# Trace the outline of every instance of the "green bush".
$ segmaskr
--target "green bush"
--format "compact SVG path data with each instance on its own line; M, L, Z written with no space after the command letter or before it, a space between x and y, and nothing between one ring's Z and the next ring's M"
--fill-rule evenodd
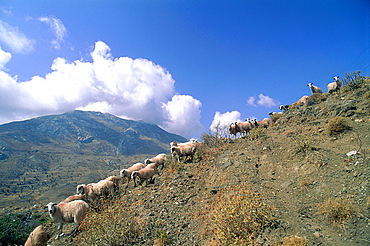
M347 73L342 80L342 86L347 85L349 90L354 90L359 88L363 85L365 81L365 77L361 75L361 72L359 71L354 71L356 72Z
M33 229L31 226L26 225L26 224L23 220L25 219L25 215L19 214L7 214L0 218L0 245L23 245L26 240Z

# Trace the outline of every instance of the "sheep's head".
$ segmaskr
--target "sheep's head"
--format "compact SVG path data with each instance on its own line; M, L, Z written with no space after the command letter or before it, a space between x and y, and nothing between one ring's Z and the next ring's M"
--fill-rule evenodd
M152 162L150 160L149 158L144 160L144 164L146 165Z
M52 215L55 211L55 206L58 204L51 202L48 204L47 203L47 208L50 215Z
M80 184L82 185L78 185L76 190L76 194L84 195L85 193L85 189L86 185L84 184Z
M120 176L123 177L125 177L126 171L126 169L122 169L120 172Z
M308 83L307 86L312 87L313 85L313 83Z

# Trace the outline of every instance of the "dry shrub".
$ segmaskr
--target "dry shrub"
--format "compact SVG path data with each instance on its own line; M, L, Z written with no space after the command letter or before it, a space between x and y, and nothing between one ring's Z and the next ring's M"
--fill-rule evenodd
M308 96L307 103L305 104L309 105L318 104L326 100L326 98L324 94L319 93L316 93L312 94L309 98Z
M155 237L153 246L163 246L168 245L170 244L170 240L168 235L163 231L161 230L157 230L156 232L155 230L154 237Z
M133 244L138 242L138 239L142 234L145 223L143 216L137 208L136 205L129 205L121 201L117 201L112 205L104 206L100 212L95 212L91 211L81 223L81 230L85 232L77 238L77 245L87 245L91 246L100 245L105 245L116 246Z
M324 204L319 205L317 214L321 215L322 217L331 223L335 224L336 225L344 225L347 220L353 218L355 213L353 207L353 205L351 201L347 199L343 199L338 198L334 199L329 199L323 203Z
M350 124L348 119L344 117L338 116L336 117L335 117L330 120L329 121L327 125L327 131L329 134L330 135L335 135L340 133L346 130L349 130L350 128Z
M258 195L254 194L247 190L242 186L235 186L228 192L226 188L218 192L218 197L210 206L210 217L209 226L213 237L210 243L213 245L248 245L253 243L262 230L273 222L273 211L269 206L262 202Z
M283 244L280 245L282 246L307 246L308 244L308 242L306 238L295 235L293 236L291 236L283 238Z
M259 127L255 127L257 128L254 128L249 132L248 137L250 140L255 140L261 137L265 137L265 128Z
M294 146L295 151L296 149L296 153L306 153L306 154L314 150L317 150L316 145L317 147L318 141L311 136L309 135L298 135L293 138Z

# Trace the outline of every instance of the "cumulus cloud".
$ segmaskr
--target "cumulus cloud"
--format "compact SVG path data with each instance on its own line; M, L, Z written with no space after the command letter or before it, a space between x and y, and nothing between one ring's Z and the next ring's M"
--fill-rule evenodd
M0 47L0 70L4 69L5 64L9 62L11 58L11 53L6 52L2 50L1 45Z
M29 81L21 82L0 70L0 122L6 122L48 114L62 113L76 109L106 112L125 118L135 120L141 120L158 125L170 132L189 137L202 127L200 123L200 112L201 102L188 95L176 95L174 86L175 82L169 72L162 67L146 59L134 59L127 57L113 58L109 46L99 40L92 52L92 62L77 61L69 62L62 58L55 59L51 67L53 71L44 77L36 76Z
M35 41L31 39L30 39L24 34L19 31L17 27L13 27L11 26L7 23L0 20L0 41L6 44L13 52L20 53L27 53L33 50L34 48Z
M273 107L279 105L279 102L276 100L268 96L261 94L258 96L258 100L256 102L256 98L253 96L252 96L248 99L247 100L247 105L254 106L262 106L268 108Z
M214 116L212 123L210 127L210 131L214 133L218 133L219 135L224 136L227 132L227 127L230 123L238 121L239 123L241 116L240 112L236 111L227 112L225 113L221 113L217 111Z
M55 40L54 38L51 42L54 48L56 49L60 49L60 45L63 41L64 43L64 39L67 34L67 30L64 25L62 21L60 19L53 17L39 17L38 20L47 24L48 24L52 31L55 36Z

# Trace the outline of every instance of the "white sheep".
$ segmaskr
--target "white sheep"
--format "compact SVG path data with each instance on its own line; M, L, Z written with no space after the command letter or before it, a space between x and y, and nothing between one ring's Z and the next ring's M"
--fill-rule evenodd
M85 202L85 196L81 194L75 194L77 195L73 195L68 197L64 200L61 202L65 203L70 202L76 200L84 200Z
M312 94L317 93L323 94L322 93L322 89L318 87L313 85L313 83L310 83L306 85L309 86L311 90Z
M158 169L160 165L162 170L164 166L164 165L167 160L167 155L163 153L162 154L158 154L157 156L151 158L145 159L144 164L147 165L151 163L155 163Z
M176 145L171 145L171 153L173 157L178 156L178 162L180 162L180 158L183 157L182 160L185 161L185 158L189 156L190 156L191 160L193 160L193 157L195 153L197 147L196 143L189 143L187 144L183 144L175 146Z
M25 246L43 246L47 245L47 241L51 238L50 237L47 233L42 225L40 225L34 229L30 234L27 240L24 245Z
M280 105L279 109L283 111L285 111L289 109L290 107L290 105Z
M283 112L270 112L268 113L270 116L271 122L274 124L282 115L283 117Z
M336 76L332 79L334 79L334 82L332 82L327 85L328 91L330 93L337 91L339 91L342 85L342 83L339 79L339 76Z
M234 123L230 123L228 127L228 131L230 135L234 135L234 138L236 138L237 133L240 132L238 127L237 122L232 122Z
M144 168L137 171L133 171L131 175L131 177L134 181L134 185L136 188L136 177L140 178L141 181L140 184L144 181L146 180L148 185L153 179L154 174L158 174L158 169L155 163L150 163L152 164L149 164Z
M105 179L105 180L113 182L114 186L114 191L117 191L119 189L119 185L121 180L121 177L114 176L110 176Z
M80 195L84 195L86 199L87 200L91 202L97 202L98 197L106 196L104 197L113 196L114 194L114 183L110 181L106 180L102 180L97 183L91 183L87 185L83 184L77 186L76 193Z
M237 123L237 127L239 132L240 132L240 133L241 138L244 132L245 134L245 135L250 132L250 130L254 128L255 126L255 124L251 122L253 121L248 120L248 122L241 122Z
M270 122L270 118L264 118L263 120L259 121L257 121L257 123L259 127L267 128L269 126Z
M58 228L58 233L55 239L57 239L65 234L62 233L63 224L68 223L76 223L77 225L73 231L68 235L73 236L77 231L80 223L88 211L90 206L85 202L81 200L76 200L68 203L60 203L58 204L50 202L47 206L50 217L52 218L54 222L59 223Z
M131 179L131 176L133 171L137 171L144 168L146 166L142 163L137 163L132 166L126 169L122 169L120 172L120 174L121 178L122 178L126 177L127 179L127 183L126 188L127 188Z

